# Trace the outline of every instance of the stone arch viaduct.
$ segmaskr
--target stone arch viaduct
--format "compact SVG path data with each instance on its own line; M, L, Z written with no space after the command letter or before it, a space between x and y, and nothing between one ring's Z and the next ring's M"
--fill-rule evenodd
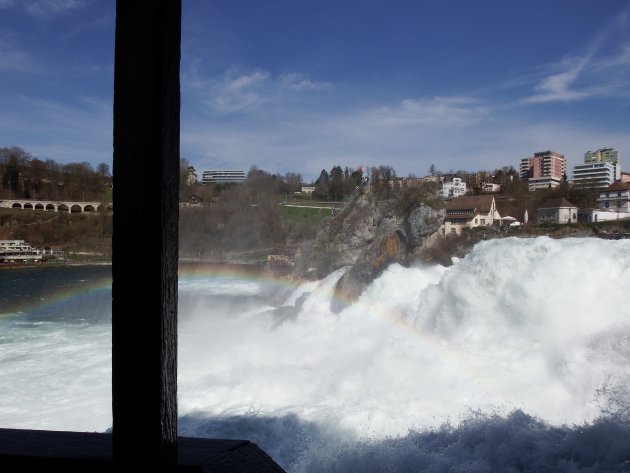
M60 201L42 200L20 199L13 199L11 200L0 200L0 207L5 208L12 208L51 211L57 212L78 213L85 213L109 210L113 210L113 203L74 201Z

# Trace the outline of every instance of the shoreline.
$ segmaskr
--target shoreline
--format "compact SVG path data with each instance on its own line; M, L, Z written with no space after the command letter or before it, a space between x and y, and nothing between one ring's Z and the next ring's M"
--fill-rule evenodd
M269 271L269 266L265 263L224 262L226 261L217 262L202 260L193 261L188 259L183 261L178 261L178 271L198 272L202 272L209 269L228 269L236 272L251 273L259 273ZM51 268L72 267L95 266L112 266L112 261L89 261L77 262L44 261L36 263L34 262L23 263L25 262L0 263L0 271L5 270L15 270L33 268Z
M477 241L463 242L460 252L468 253L474 244L489 239L514 237L519 238L533 238L544 236L555 239L570 238L590 238L614 240L619 239L630 239L630 233L617 231L610 232L605 230L595 231L591 229L556 228L552 231L550 229L523 230L502 234L483 236ZM264 261L255 261L249 262L240 260L231 262L227 261L214 261L206 259L196 259L188 257L178 259L178 271L199 272L210 269L222 269L250 274L273 273L284 275L292 273L291 269L283 265L277 265ZM33 262L0 262L0 271L14 270L30 268L76 267L87 266L112 266L112 261L59 261L52 259L47 261ZM455 253L449 256L457 256Z
M41 268L64 267L93 266L111 266L112 262L46 262L42 262L34 263L30 262L28 263L0 263L0 270L4 270L32 268Z

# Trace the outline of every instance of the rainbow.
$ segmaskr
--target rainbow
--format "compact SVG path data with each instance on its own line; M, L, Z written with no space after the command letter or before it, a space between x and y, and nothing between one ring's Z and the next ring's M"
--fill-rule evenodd
M56 288L42 294L38 300L25 301L24 299L18 299L9 301L5 304L3 304L1 318L9 318L31 312L36 311L42 311L49 307L55 307L57 312L67 306L70 310L75 306L79 304L87 303L95 297L111 291L111 277L101 277L94 279L81 281L81 283L74 286L63 288Z
M360 313L370 314L388 325L394 326L406 335L421 343L439 359L476 383L483 390L499 398L503 398L501 390L492 379L491 375L483 371L455 350L443 339L417 325L407 316L373 300L361 297L357 301L339 294L330 294L326 291L326 297L332 297L331 302L338 302L343 307L351 307ZM261 268L253 269L247 265L197 265L193 264L184 268L180 267L179 275L181 280L199 279L226 278L241 281L249 281L297 291L300 286L308 281L300 279L281 278L265 272ZM309 291L316 294L325 292L322 284L317 284Z
M290 289L297 289L305 280L296 278L284 277L279 276L265 270L263 266L247 264L184 263L179 265L178 274L179 281L185 281L221 278L237 281L244 281L253 282L272 287L280 287Z
M470 361L465 359L454 350L441 338L415 324L406 315L368 298L361 297L355 301L341 295L332 296L327 289L325 296L332 297L334 301L359 313L370 314L387 324L395 327L407 336L419 341L437 357L464 375L475 380L479 387L500 397L499 390L488 374L484 373ZM254 282L273 289L285 289L291 292L310 281L278 276L266 271L260 266L250 265L186 263L179 266L178 275L180 282L200 280L226 279L235 281ZM0 318L7 318L36 310L41 311L51 307L57 312L62 311L66 307L70 310L78 305L88 304L91 298L111 292L111 277L104 277L83 282L79 285L42 296L40 300L24 305L22 301L16 301L4 307L3 313ZM315 282L308 292L324 294L324 286Z

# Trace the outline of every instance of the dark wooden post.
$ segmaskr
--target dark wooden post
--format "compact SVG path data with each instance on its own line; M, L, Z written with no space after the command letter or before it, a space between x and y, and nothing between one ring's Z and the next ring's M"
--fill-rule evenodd
M112 315L113 417L113 456L115 464L125 463L133 472L136 466L144 471L174 469L177 464L177 274L178 252L179 115L180 108L179 79L181 21L181 0L118 0L116 7L115 66L114 83L114 190L113 194L114 208Z
M179 145L179 75L181 20L181 0L117 0L115 52L114 97L114 210L112 306L113 434L0 429L0 471L60 470L65 472L174 471L212 471L218 473L238 473L284 472L265 452L249 441L179 438L181 451L178 459L177 414L177 308Z

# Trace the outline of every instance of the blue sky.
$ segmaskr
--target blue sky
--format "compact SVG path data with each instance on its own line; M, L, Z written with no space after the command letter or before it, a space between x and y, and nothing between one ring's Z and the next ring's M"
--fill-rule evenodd
M536 0L310 1L183 0L181 83L182 103L181 154L200 171L207 169L249 169L252 165L273 173L300 172L307 181L336 165L353 167L391 165L400 176L425 174L432 163L442 170L489 170L517 163L534 152L550 149L566 154L570 167L581 162L585 151L610 146L620 150L623 170L630 170L630 0ZM0 146L20 146L41 159L112 164L112 105L115 4L114 0L0 0Z

